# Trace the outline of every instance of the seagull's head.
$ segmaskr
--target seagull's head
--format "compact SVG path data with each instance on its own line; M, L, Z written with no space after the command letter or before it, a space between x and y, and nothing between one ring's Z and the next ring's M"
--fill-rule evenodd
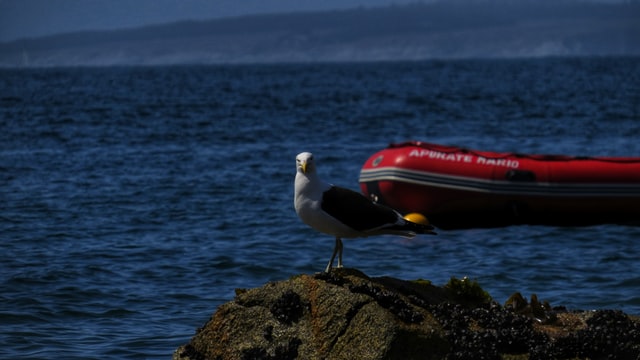
M297 171L306 174L315 173L315 167L313 154L308 152L302 152L296 156L296 163Z

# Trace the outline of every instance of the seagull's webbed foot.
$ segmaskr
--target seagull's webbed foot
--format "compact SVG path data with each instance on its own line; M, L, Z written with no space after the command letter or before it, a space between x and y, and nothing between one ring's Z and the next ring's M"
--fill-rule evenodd
M342 267L342 248L343 250L342 240L338 237L336 237L336 240L333 252L330 260L325 270L327 274L333 266L333 262L337 254L339 254L338 261L338 267Z

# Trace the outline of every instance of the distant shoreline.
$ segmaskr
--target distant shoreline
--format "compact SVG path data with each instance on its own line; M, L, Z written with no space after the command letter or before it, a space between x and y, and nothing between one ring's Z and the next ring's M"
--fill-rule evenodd
M439 59L568 57L577 56L640 56L640 3L614 4L572 3L554 5L530 3L522 4L509 3L499 6L495 4L453 2L305 13L258 15L203 21L188 21L123 30L78 32L0 43L0 67L95 66L134 65L296 63L338 62L360 62Z

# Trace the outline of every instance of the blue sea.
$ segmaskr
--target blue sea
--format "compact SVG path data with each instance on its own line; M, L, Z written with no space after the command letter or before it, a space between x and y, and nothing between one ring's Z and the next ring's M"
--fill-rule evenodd
M0 358L28 359L166 359L205 323L218 306L234 298L234 289L255 287L299 274L323 271L335 241L299 222L292 205L296 153L313 151L321 177L335 184L358 190L359 169L370 155L394 142L417 140L494 151L580 155L640 156L640 58L543 58L539 59L313 64L15 69L0 69ZM585 227L517 226L490 229L440 230L438 235L407 239L387 236L345 241L345 266L358 268L370 276L391 276L409 280L423 278L441 286L452 277L475 279L501 304L515 291L573 309L618 309L640 316L640 226L601 225Z

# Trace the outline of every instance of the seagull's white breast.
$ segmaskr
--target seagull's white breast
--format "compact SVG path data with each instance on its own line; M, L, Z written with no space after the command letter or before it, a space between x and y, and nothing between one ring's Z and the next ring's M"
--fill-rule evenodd
M317 178L310 178L298 172L295 181L295 192L294 205L297 214L303 222L318 231L339 237L351 238L364 235L348 227L326 213L322 208L322 200L323 192L329 189L331 185L322 181Z

